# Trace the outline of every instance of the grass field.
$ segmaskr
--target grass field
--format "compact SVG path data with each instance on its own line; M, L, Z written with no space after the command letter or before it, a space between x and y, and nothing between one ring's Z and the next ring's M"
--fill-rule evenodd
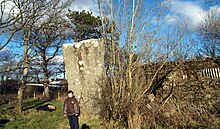
M69 127L68 118L63 116L62 109L63 111L63 100L46 102L42 102L41 100L35 100L31 99L33 100L26 100L24 108L26 110L21 113L15 112L14 107L15 104L7 105L0 105L0 129L69 129ZM104 124L102 122L97 116L92 116L88 114L87 114L82 110L81 109L81 114L79 118L80 129L114 129L112 125ZM44 105L47 104L51 104L56 107L56 111L50 112L40 111L36 111L36 107L41 106L39 105ZM197 129L202 128L209 128L206 126L189 125L184 128L193 128ZM167 127L157 125L154 129L164 129L169 127Z
M36 110L36 104L40 104L42 103L36 100L35 101L31 100L33 101L27 102L25 111L21 113L17 113L12 110L14 109L10 109L10 106L8 107L2 105L0 108L0 120L10 120L9 122L2 124L0 124L0 128L3 129L69 129L69 125L67 117L64 117L62 113L63 105L63 101L52 101L44 103L42 104L48 104L48 103L53 105L57 107L56 111L51 112L37 111ZM103 129L108 128L108 127L101 124L99 119L95 117L91 117L82 112L81 113L80 119L79 117L80 128L89 129Z

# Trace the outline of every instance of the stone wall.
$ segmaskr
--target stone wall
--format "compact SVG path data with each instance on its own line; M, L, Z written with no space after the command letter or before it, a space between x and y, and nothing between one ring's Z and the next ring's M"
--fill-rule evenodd
M211 78L198 78L194 76L193 78L188 78L184 79L182 75L183 75L182 68L192 68L191 70L196 67L187 67L190 65L184 65L184 66L173 68L173 70L169 72L165 73L160 73L162 77L155 81L148 93L146 95L147 99L143 99L143 105L140 112L144 112L142 116L144 118L146 125L149 128L154 125L159 123L160 124L166 126L170 128L219 128L220 126L220 79L218 78L215 79ZM205 66L201 69L210 68L210 66Z
M167 62L158 73L155 80L156 81L160 80L162 78L171 72L171 73L175 73L171 76L176 76L177 79L178 77L178 81L193 80L220 80L220 67L219 63L217 63L210 59L199 59L197 60L187 60L171 62ZM147 82L149 81L147 80L151 80L152 76L154 76L155 72L160 68L163 62L162 63L154 64L143 65L142 69L145 70Z
M66 70L66 78L68 82L68 88L69 90L73 90L75 95L80 102L81 107L83 108L90 109L94 106L94 101L93 103L94 98L100 97L99 96L99 87L102 80L103 71L104 67L104 46L102 42L100 40L96 39L88 39L90 40L86 40L75 43L68 44L64 44L62 48L63 48L64 61Z

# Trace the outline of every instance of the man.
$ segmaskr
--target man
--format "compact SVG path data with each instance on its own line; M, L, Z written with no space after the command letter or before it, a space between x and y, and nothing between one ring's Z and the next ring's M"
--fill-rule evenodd
M69 122L71 129L78 129L79 127L78 119L80 111L79 108L79 104L77 100L73 94L73 92L74 91L70 90L68 92L68 97L69 98L65 99L64 103L63 112L64 116L68 116Z

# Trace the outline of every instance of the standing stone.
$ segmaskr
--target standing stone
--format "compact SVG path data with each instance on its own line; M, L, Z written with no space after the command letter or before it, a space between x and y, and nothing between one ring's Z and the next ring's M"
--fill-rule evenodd
M66 78L68 82L68 88L69 90L73 90L74 94L76 97L80 102L81 107L87 109L88 111L94 107L94 99L99 97L99 95L100 91L99 91L102 80L104 67L104 46L102 42L100 40L96 39L88 39L90 40L86 40L78 42L77 43L65 44L62 46L66 71Z

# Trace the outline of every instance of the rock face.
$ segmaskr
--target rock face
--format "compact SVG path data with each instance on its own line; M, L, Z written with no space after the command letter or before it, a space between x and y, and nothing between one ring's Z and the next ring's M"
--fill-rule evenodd
M93 108L94 104L94 98L98 98L100 93L99 88L102 81L102 80L104 65L104 46L102 42L100 40L96 39L88 39L90 40L86 40L75 43L67 44L62 45L66 72L66 78L68 82L68 88L69 90L73 90L74 94L79 101L82 108L90 109Z

